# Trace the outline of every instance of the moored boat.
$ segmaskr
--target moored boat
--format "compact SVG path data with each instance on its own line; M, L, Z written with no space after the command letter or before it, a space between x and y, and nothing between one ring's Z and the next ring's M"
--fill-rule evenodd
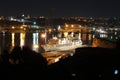
M47 51L62 51L73 50L77 48L82 46L82 42L81 39L72 39L64 38L60 38L62 39L51 40L46 44L45 45L41 45L41 48L42 46L44 50Z

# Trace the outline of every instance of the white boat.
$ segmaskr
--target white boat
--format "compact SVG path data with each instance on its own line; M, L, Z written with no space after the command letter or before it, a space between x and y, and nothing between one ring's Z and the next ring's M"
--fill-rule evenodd
M64 51L73 50L77 48L82 46L82 42L81 39L75 39L61 38L63 39L50 40L47 44L43 45L40 46L43 47L44 50L47 51Z

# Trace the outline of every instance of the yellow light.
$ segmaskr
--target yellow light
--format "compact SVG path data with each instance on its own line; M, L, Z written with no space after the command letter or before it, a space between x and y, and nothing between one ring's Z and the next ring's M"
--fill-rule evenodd
M53 30L49 29L49 33L50 32Z
M20 33L20 45L21 47L25 45L25 33Z
M26 27L28 26L24 24L21 26Z
M34 44L33 47L34 48L36 49L39 48L38 44Z
M64 32L64 37L67 37L68 36L68 32Z
M74 27L74 25L71 25L71 27Z
M22 29L23 29L23 26L19 27Z
M15 29L14 25L13 27L12 25L12 29Z
M59 60L59 58L57 58L56 57L55 62L58 62Z
M78 26L81 27L81 25Z
M74 33L73 31L71 34L71 37L73 37Z
M46 34L41 34L41 37L44 38L46 37Z
M26 30L26 28L23 29Z
M15 45L15 33L12 33L12 47L16 46Z
M65 26L68 27L67 23Z

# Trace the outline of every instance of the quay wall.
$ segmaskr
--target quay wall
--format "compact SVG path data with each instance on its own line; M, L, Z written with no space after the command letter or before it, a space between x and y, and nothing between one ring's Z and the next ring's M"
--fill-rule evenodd
M115 42L109 41L104 39L94 38L93 40L92 47L96 47L109 48L116 48L116 46L117 46Z

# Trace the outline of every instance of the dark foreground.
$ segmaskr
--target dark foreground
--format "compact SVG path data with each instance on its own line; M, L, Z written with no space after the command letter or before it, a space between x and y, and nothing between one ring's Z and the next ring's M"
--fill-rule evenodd
M71 56L67 57L69 58L62 59L58 62L51 65L47 65L47 63L43 57L36 55L35 55L33 51L32 54L24 55L23 54L21 58L18 57L20 61L19 62L18 64L11 64L5 60L1 61L0 68L1 80L6 80L4 79L11 80L25 80L23 79L30 80L28 79L35 80L119 80L120 78L120 50L118 49L97 48L93 48L89 47L87 48L80 48L76 49L76 51L75 55ZM26 51L20 52L23 53L32 53L25 50ZM17 55L14 57L9 57L13 59L15 59L15 58ZM15 52L18 53L19 51Z

